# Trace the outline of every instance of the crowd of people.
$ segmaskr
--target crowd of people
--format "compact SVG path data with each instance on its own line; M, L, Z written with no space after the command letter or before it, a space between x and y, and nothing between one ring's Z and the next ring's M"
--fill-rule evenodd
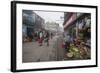
M49 45L49 40L52 39L53 35L53 33L47 30L40 29L40 30L33 32L31 32L30 36L25 37L27 38L23 38L26 42L27 40L30 41L34 41L39 43L39 46L42 46L44 41L47 45L48 47Z
M49 31L44 31L40 30L37 34L38 42L41 47L43 45L43 41L47 43L47 46L49 46L49 43L50 35Z

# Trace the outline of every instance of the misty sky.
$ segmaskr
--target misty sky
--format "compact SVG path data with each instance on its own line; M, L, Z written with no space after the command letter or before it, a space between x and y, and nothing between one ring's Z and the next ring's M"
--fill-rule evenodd
M64 12L52 12L48 11L50 12L46 11L34 11L35 13L42 17L45 21L45 22L49 21L50 22L54 22L59 23L59 24L62 28L63 21L64 20L60 18L64 17Z

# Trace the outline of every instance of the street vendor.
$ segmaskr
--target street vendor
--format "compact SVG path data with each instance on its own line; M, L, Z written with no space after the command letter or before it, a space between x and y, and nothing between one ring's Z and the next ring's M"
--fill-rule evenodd
M71 39L69 34L68 33L64 35L64 38L65 48L68 53L69 50Z

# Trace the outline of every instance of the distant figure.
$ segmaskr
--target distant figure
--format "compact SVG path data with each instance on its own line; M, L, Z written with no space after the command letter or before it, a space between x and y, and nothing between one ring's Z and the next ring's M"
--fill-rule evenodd
M53 33L49 34L51 35L51 40L53 36Z
M37 41L38 37L38 32L36 32L35 31L34 36L35 41Z
M45 42L46 40L47 46L49 46L49 36L50 36L48 31L46 31Z

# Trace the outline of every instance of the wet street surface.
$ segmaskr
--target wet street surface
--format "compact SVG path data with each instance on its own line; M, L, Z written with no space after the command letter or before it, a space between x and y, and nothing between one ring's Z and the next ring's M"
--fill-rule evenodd
M59 54L64 54L63 51L59 50L59 48L57 48L57 44L58 46L57 42L60 40L56 39L59 38L57 36L53 37L53 38L49 40L49 46L47 46L47 45L44 41L42 46L39 46L38 40L37 42L33 41L35 42L29 42L23 43L23 60L22 60L24 63L29 62L39 62L42 61L40 62L45 61L55 61L59 60L59 57L61 60L62 56L63 55L59 56L61 55Z

